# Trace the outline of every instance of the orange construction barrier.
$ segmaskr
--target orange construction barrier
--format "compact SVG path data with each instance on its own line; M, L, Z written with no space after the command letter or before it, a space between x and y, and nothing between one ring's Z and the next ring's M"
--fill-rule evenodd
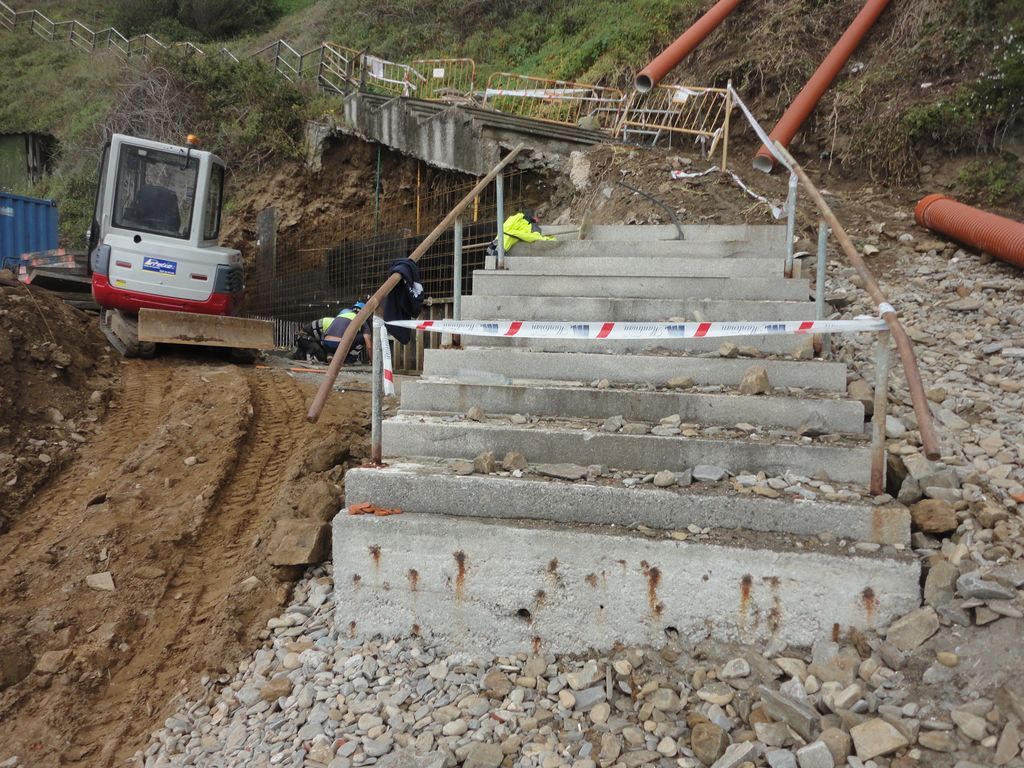
M940 194L931 194L922 199L915 208L915 217L919 225L952 238L975 249L992 255L1019 268L1024 269L1024 223L1019 222L966 205Z

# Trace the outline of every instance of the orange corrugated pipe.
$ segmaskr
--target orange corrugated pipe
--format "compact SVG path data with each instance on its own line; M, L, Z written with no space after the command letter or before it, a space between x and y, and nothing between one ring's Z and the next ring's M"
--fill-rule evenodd
M742 0L719 0L685 32L667 48L647 65L635 78L635 89L642 93L648 92L670 71L676 66L726 18L739 4Z
M915 217L919 225L952 238L975 249L992 255L1019 268L1024 269L1024 223L1019 222L963 204L941 194L931 194L922 199L915 208Z
M814 109L824 92L828 89L847 61L888 4L890 0L869 0L777 123L770 135L771 141L777 141L786 147ZM753 161L754 168L770 174L776 163L767 148L762 145Z

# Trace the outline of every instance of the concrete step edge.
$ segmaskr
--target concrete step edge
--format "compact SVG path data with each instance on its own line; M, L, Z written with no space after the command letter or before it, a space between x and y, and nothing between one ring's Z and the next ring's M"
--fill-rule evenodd
M813 360L799 361L761 357L755 358L739 357L735 358L655 355L619 355L588 352L548 352L481 345L464 349L426 349L423 375L433 375L439 370L450 376L450 372L471 371L492 372L512 376L529 372L530 378L545 379L538 375L548 369L556 370L559 376L570 370L581 375L581 381L607 378L616 383L631 383L645 381L660 385L677 376L690 376L699 384L739 383L749 365L758 364L766 366L770 379L780 386L805 386L793 382L804 381L829 384L824 390L846 393L846 364L839 362ZM466 365L462 368L451 365L455 360Z
M503 455L507 451L519 451L532 463L549 463L569 460L582 465L597 464L634 472L681 471L699 464L717 465L734 474L763 472L773 477L788 473L810 476L821 471L837 482L867 486L870 474L871 449L867 442L809 443L700 435L696 437L614 434L599 431L595 422L580 421L577 429L545 419L543 424L514 425L489 421L481 422L399 414L384 421L382 429L384 456L411 455L471 459L487 450Z
M702 392L686 390L652 390L640 388L595 388L582 383L553 386L547 383L526 381L505 383L463 382L456 379L422 378L403 385L401 412L464 413L471 405L478 405L490 414L528 413L540 416L592 419L621 415L628 421L642 421L655 424L663 417L676 413L682 415L685 422L694 421L701 424L730 425L740 422L796 428L819 416L822 427L830 432L864 432L864 405L860 402L845 398L811 397L782 392L760 395L742 395L737 392Z
M616 525L677 532L686 538L707 536L689 529L693 526L714 531L744 530L814 539L813 546L820 546L819 534L829 533L835 541L848 540L872 545L910 545L910 512L902 506L879 507L867 502L811 500L785 496L777 499L736 492L726 483L660 489L648 484L631 487L582 481L572 482L528 476L518 478L506 475L454 475L449 462L400 458L381 468L354 468L346 474L345 504L368 503L420 513L471 517L544 520L564 524ZM771 546L771 542L761 539L758 546ZM853 554L847 546L840 554ZM708 541L729 538L716 536Z

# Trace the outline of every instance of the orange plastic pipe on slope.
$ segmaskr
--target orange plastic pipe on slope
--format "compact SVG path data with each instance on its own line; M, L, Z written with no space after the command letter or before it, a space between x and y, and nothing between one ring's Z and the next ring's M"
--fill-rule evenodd
M642 93L648 92L670 71L676 66L726 18L739 4L742 0L720 0L711 8L674 42L646 66L635 78L635 89Z
M966 205L940 194L932 194L922 199L915 208L915 217L919 225L950 237L962 243L994 256L1024 270L1024 223L1019 222Z
M869 0L780 119L770 134L770 138L786 147L814 109L824 92L828 89L847 61L888 4L890 0ZM761 146L753 162L754 168L770 174L776 162L766 147Z

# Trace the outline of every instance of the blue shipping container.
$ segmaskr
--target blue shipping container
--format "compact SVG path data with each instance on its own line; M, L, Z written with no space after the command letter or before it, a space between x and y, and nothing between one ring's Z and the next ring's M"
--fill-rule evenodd
M8 266L11 261L16 261L25 253L51 250L58 247L58 220L57 205L54 200L40 199L16 195L0 191L0 266Z

